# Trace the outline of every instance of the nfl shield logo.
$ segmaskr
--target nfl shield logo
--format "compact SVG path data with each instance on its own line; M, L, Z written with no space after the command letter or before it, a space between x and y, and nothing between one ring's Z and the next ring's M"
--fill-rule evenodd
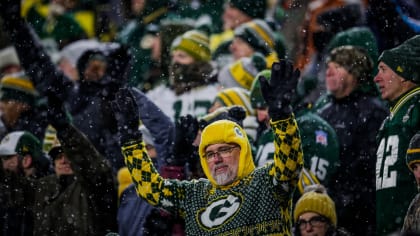
M316 132L315 130L316 138L316 143L320 143L322 145L327 146L328 142L327 137L327 133L325 131L321 130L317 130Z

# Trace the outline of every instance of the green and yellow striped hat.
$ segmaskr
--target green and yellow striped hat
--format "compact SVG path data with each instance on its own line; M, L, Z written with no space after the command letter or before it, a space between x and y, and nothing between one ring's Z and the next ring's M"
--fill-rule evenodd
M211 54L208 35L204 32L197 30L190 30L179 36L173 41L171 47L171 51L178 50L183 50L194 58L198 61L210 61L211 57Z
M250 98L250 92L247 90L243 88L237 87L234 87L230 88L224 89L217 93L217 94L214 100L219 102L224 106L229 107L235 105L239 105L245 108L245 109L247 116L249 115L253 115L256 113L255 112L251 105Z
M13 100L26 103L32 106L35 102L36 98L39 94L35 88L31 80L23 73L15 73L13 74L9 74L3 77L0 82L0 101Z
M226 66L221 69L218 75L218 80L221 85L226 88L235 87L241 87L248 90L250 89L256 75L261 71L267 68L267 63L265 59L261 53L255 53L250 57L244 57Z

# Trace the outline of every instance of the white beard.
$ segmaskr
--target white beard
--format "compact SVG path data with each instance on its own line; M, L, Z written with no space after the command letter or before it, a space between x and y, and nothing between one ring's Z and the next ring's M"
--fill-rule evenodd
M218 185L226 185L232 182L231 175L231 173L221 173L223 174L219 174L215 176L214 175L215 180Z

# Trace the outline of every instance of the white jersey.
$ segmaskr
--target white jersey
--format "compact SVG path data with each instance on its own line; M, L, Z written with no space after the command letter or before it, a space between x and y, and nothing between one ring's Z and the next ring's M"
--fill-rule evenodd
M164 114L171 118L172 122L173 120L174 122L175 112L173 108L173 105L176 98L174 91L167 86L163 84L161 84L146 93L146 95L157 107L161 109Z
M180 116L184 116L190 114L198 118L207 114L208 110L211 106L216 96L220 89L220 86L217 84L211 84L194 88L189 91L182 94L176 97L174 104L173 102L174 119L178 119Z

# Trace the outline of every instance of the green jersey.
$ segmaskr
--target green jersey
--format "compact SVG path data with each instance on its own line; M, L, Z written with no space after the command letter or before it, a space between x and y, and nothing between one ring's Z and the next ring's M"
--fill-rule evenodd
M391 113L384 121L378 133L378 137L379 145L377 149L376 176L376 211L377 235L386 235L395 231L399 231L402 226L405 214L411 201L414 197L416 193L414 178L408 169L405 162L406 151L408 147L410 139L420 128L420 88L415 88L402 96L391 104Z
M339 146L336 134L333 128L323 119L316 114L309 112L301 113L296 118L302 141L302 147L304 154L304 166L313 173L322 184L328 186L331 176L336 170L339 163ZM273 141L274 137L271 129L266 129L259 137L256 143L257 153L254 160L255 166L261 166L268 162L273 160L274 152L274 146Z
M331 181L331 177L336 171L339 164L339 145L337 136L335 131L323 118L311 112L308 112L303 115L297 117L297 121L301 136L305 162L304 166L312 172L323 185L328 186Z

